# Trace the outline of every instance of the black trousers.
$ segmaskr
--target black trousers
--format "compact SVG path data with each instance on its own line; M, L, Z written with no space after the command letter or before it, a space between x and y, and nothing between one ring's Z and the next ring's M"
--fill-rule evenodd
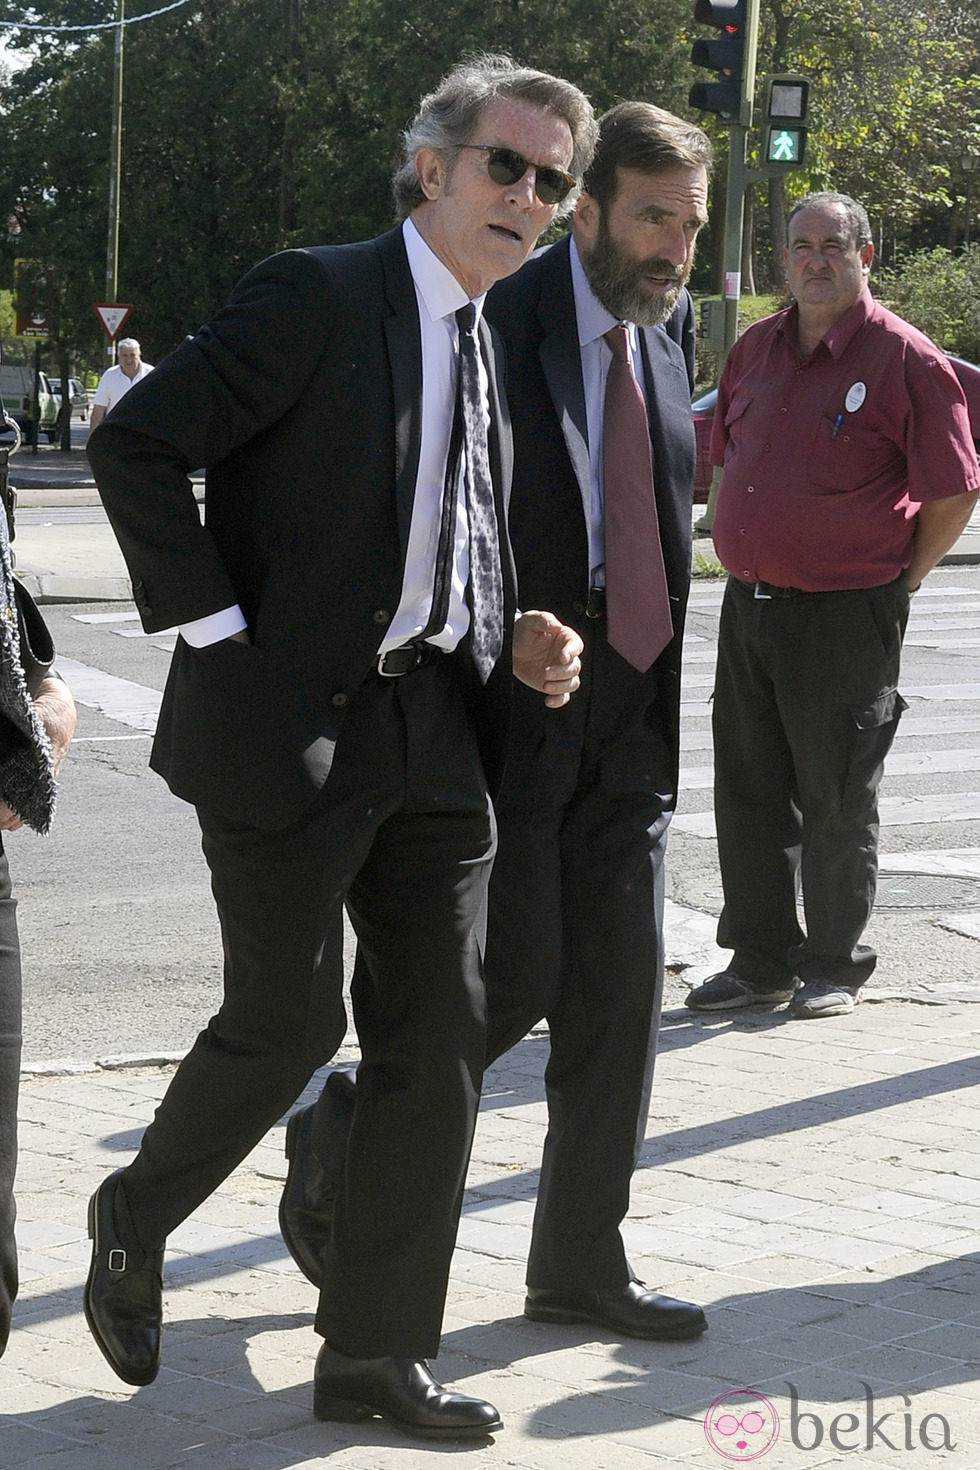
M484 965L488 1012L487 1066L510 1049L546 1016L551 1034L546 1080L548 1120L527 1273L529 1286L589 1290L621 1287L632 1277L619 1228L629 1206L631 1180L646 1130L662 1001L663 971L664 852L675 789L674 761L659 730L655 675L640 679L608 647L603 618L585 625L582 686L567 707L542 714L537 693L517 686L507 764L496 804L499 842L489 888ZM336 1153L336 1130L343 1125L326 1088L313 1118L313 1148L324 1158ZM353 982L355 994L365 966L359 947ZM365 1075L363 1063L357 1070L358 1099Z
M179 1068L123 1179L132 1222L144 1247L151 1250L223 1180L294 1101L315 1069L333 1056L346 1031L339 935L345 900L366 962L353 1002L363 1060L348 1163L315 1327L332 1345L355 1356L431 1356L437 1354L448 1274L477 1109L485 1050L485 1000L475 928L483 905L494 842L493 816L454 657L441 657L398 681L370 675L350 709L329 780L318 804L296 825L272 834L199 815L224 942L224 1004Z
M528 1285L576 1290L618 1288L631 1276L619 1227L629 1208L631 1179L647 1125L663 986L664 852L674 797L673 761L652 714L651 676L641 681L607 645L604 618L586 625L582 687L567 707L547 713L542 744L527 732L541 729L538 711L523 731L518 706L502 791L497 799L498 849L490 884L485 965L488 1008L488 1063L505 1052L546 1016L551 1047L545 1073L548 1122L527 1272Z
M718 944L734 950L733 967L746 978L774 984L792 975L858 986L868 978L877 962L873 949L860 942L872 910L876 887L878 827L877 792L904 702L896 689L910 598L903 579L875 588L757 599L751 586L730 578L721 613L713 710L716 828L725 902L718 926ZM797 890L801 884L806 933L797 917Z
M10 1328L11 1310L18 1288L17 1258L14 1229L15 1219L14 1183L17 1157L17 1109L21 1053L21 968L16 916L16 901L12 896L8 864L0 844L0 1356L6 1347Z

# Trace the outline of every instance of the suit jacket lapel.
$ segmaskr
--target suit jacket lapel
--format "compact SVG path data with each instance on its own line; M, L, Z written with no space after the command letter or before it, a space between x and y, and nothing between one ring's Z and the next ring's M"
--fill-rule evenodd
M570 460L586 506L590 499L590 469L585 398L574 299L569 261L570 237L551 248L542 259L541 291L539 301L539 317L544 334L539 351L544 373L566 444Z
M400 228L380 237L379 242L385 277L386 301L389 313L384 322L391 373L396 454L396 510L403 558L407 547L420 454L422 401L421 386L421 338L415 289L408 263Z

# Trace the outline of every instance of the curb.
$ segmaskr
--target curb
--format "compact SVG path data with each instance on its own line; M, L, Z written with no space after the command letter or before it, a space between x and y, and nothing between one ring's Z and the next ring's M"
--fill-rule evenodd
M50 605L70 603L99 602L132 602L132 587L128 579L121 577L72 577L33 568L28 565L18 565L16 569L18 577L39 604Z

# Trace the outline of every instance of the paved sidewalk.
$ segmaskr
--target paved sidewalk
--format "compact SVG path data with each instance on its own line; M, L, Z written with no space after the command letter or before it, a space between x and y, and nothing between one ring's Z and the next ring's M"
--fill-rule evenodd
M532 1035L489 1073L451 1284L440 1375L497 1403L506 1423L491 1445L431 1447L406 1440L376 1421L358 1426L316 1424L311 1411L314 1294L283 1251L275 1215L284 1170L282 1125L170 1241L163 1367L156 1384L136 1392L116 1380L89 1338L79 1304L88 1255L84 1221L87 1196L107 1172L129 1156L171 1072L167 1067L110 1064L70 1074L26 1076L23 1087L20 1195L23 1290L0 1380L3 1470L204 1467L215 1470L331 1465L340 1470L414 1470L449 1452L501 1470L649 1470L660 1465L717 1466L750 1458L717 1433L724 1455L706 1441L702 1420L713 1399L745 1386L770 1401L782 1421L765 1466L837 1465L859 1448L887 1467L940 1462L961 1469L980 1465L980 1116L976 1108L980 1006L868 1000L851 1018L792 1023L777 1011L703 1020L682 1009L682 996L704 966L671 981L653 1104L627 1228L629 1250L642 1277L708 1308L711 1330L692 1344L616 1342L598 1330L531 1324L521 1317L523 1276L544 1121L541 1076L547 1038Z

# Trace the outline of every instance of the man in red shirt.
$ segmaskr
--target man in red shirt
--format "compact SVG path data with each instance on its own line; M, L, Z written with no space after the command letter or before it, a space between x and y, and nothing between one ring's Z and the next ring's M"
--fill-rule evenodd
M971 516L980 480L964 394L944 355L929 339L875 302L867 286L874 250L866 211L849 196L822 192L800 201L789 214L785 269L794 305L750 327L728 355L720 386L711 446L713 462L724 466L713 530L718 555L729 575L721 617L713 711L716 822L724 898L717 943L735 952L727 968L689 993L687 1006L700 1012L790 1001L790 1014L808 1019L850 1012L876 963L875 951L861 941L874 901L877 864L877 790L904 703L896 686L910 595L956 540ZM796 894L801 880L806 932L798 924Z

